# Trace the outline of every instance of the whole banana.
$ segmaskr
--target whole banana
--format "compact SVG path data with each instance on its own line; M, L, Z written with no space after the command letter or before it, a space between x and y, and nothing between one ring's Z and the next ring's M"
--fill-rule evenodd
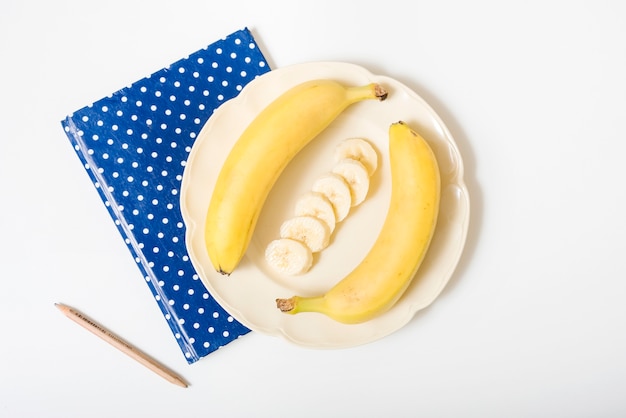
M205 228L205 239L208 255L215 269L222 274L230 274L236 268L246 251L254 231L260 212L271 189L283 170L298 152L329 125L334 119L350 105L366 99L385 99L388 93L379 85L374 83L356 87L348 87L335 81L322 79L305 82L290 89L264 108L244 131L231 150L218 176L207 212Z
M359 265L325 294L311 297L294 296L288 299L276 299L277 306L281 311L293 314L304 312L318 312L326 315L337 321L350 324L364 322L381 314L393 306L407 289L427 253L437 222L440 198L440 175L435 155L425 140L405 123L401 121L392 124L389 129L389 144L392 184L390 204L386 218L380 233L372 248Z

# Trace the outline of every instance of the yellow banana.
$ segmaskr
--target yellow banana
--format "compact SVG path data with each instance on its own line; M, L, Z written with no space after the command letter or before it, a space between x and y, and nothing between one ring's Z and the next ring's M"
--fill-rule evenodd
M384 100L388 93L379 85L374 83L356 87L348 87L331 80L313 80L291 88L263 109L244 131L231 150L218 176L206 215L205 240L208 255L215 269L222 274L230 274L236 268L246 251L255 228L260 212L271 189L283 170L299 151L330 124L347 107L359 101L370 99Z
M293 314L304 312L318 312L344 323L358 323L367 321L388 310L399 300L413 279L426 254L437 223L440 197L440 175L436 158L426 141L405 123L401 121L391 125L389 129L389 144L392 184L390 204L386 218L380 233L372 248L360 264L349 274L323 295L308 297L295 296L288 299L276 299L277 306L281 311Z

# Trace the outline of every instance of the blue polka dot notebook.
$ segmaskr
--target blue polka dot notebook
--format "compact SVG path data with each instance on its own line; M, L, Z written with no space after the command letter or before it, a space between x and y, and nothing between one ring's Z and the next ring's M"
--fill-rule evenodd
M126 243L187 360L191 364L250 331L231 317L209 294L197 275L187 254L185 243L185 228L179 208L179 191L186 160L197 135L214 110L224 102L236 96L247 83L270 70L264 57L249 30L244 28L88 106L76 111L61 122L69 139Z

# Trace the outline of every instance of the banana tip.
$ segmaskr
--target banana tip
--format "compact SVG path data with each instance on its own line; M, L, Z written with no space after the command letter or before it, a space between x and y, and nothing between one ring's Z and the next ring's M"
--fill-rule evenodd
M226 276L230 276L231 272L223 270L221 267L217 269L217 272L221 274Z

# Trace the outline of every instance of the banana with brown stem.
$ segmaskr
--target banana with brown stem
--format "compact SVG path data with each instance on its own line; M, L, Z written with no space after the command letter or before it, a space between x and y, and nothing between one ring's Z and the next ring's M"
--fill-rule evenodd
M337 321L350 324L368 321L387 311L399 300L411 283L425 257L435 230L439 211L440 195L440 174L436 158L428 143L405 123L401 121L391 125L389 129L389 146L392 183L390 203L386 218L380 233L368 254L358 266L325 294L310 297L294 296L288 299L276 299L277 306L281 311L292 314L304 312L316 312L324 314Z
M373 99L385 100L387 93L380 85L374 83L356 87L349 87L332 80L323 79L305 82L290 89L273 101L257 115L234 144L219 173L207 211L205 227L205 241L208 255L216 271L226 275L232 273L246 252L259 216L269 192L284 169L300 150L321 132L349 106L362 100Z

